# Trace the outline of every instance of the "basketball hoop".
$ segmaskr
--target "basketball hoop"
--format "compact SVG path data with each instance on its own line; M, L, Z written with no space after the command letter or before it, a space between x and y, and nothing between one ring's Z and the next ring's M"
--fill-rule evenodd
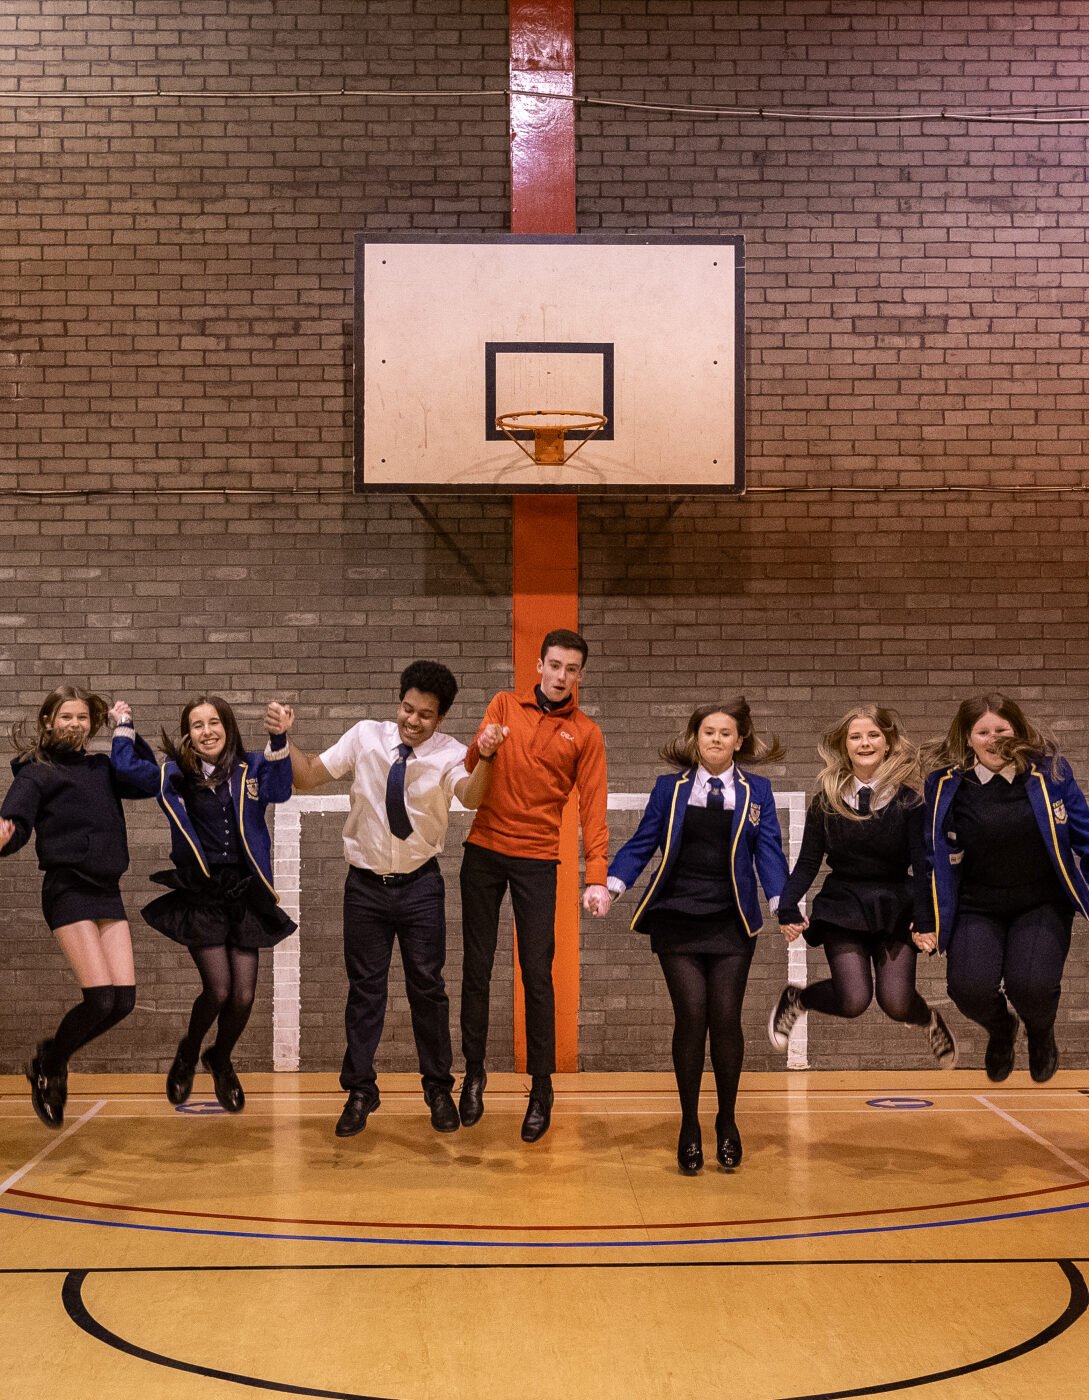
M587 411L541 410L527 410L501 414L496 417L496 427L503 431L537 466L564 466L578 451L607 424L605 415ZM518 431L533 433L533 452L529 450L515 435ZM572 433L585 434L568 453L565 440ZM575 421L554 422L520 421L538 419Z

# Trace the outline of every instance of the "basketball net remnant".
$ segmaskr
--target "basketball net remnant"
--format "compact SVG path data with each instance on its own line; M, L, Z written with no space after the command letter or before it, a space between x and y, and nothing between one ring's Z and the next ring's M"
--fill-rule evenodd
M527 410L501 414L496 417L495 424L536 466L563 466L605 426L608 420L604 415L588 411L542 410ZM533 433L533 448L532 452L514 435L519 431ZM567 434L586 433L568 453L566 447ZM542 418L572 420L561 423L529 421Z

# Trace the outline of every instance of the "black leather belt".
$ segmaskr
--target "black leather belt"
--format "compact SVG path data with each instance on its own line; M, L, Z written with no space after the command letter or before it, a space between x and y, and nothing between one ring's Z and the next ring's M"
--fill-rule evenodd
M360 867L353 867L357 875L371 881L387 887L395 887L409 884L428 874L440 872L437 858L433 857L415 870L404 873L397 873L382 875L368 869Z

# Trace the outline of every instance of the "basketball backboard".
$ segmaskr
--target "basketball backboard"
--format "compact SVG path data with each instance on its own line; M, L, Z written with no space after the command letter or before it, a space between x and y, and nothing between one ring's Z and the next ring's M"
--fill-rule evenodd
M451 235L425 238L359 235L356 248L355 427L357 488L386 490L488 492L571 490L594 491L739 492L743 487L743 239L739 236L540 237ZM538 465L496 423L497 416L531 409L603 414L607 422L565 466Z

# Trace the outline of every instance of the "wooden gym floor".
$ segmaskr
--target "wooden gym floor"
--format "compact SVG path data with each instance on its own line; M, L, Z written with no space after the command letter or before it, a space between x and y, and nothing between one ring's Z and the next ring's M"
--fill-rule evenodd
M343 1099L331 1075L249 1075L247 1111L235 1119L219 1112L203 1075L184 1110L170 1108L158 1078L74 1076L64 1131L51 1135L33 1117L24 1080L0 1077L0 1391L7 1399L209 1400L258 1394L422 1400L426 1397L731 1397L736 1400L916 1393L927 1396L1082 1400L1089 1360L1089 1074L1068 1070L1040 1088L1021 1070L999 1087L974 1070L950 1073L746 1076L738 1112L747 1155L740 1171L680 1178L674 1163L676 1116L671 1079L647 1075L560 1076L551 1134L531 1148L517 1136L528 1083L521 1075L492 1075L481 1124L445 1137L432 1131L414 1078L386 1076L381 1107L358 1138L337 1141L331 1130ZM705 1098L705 1148L713 1130L713 1099Z

